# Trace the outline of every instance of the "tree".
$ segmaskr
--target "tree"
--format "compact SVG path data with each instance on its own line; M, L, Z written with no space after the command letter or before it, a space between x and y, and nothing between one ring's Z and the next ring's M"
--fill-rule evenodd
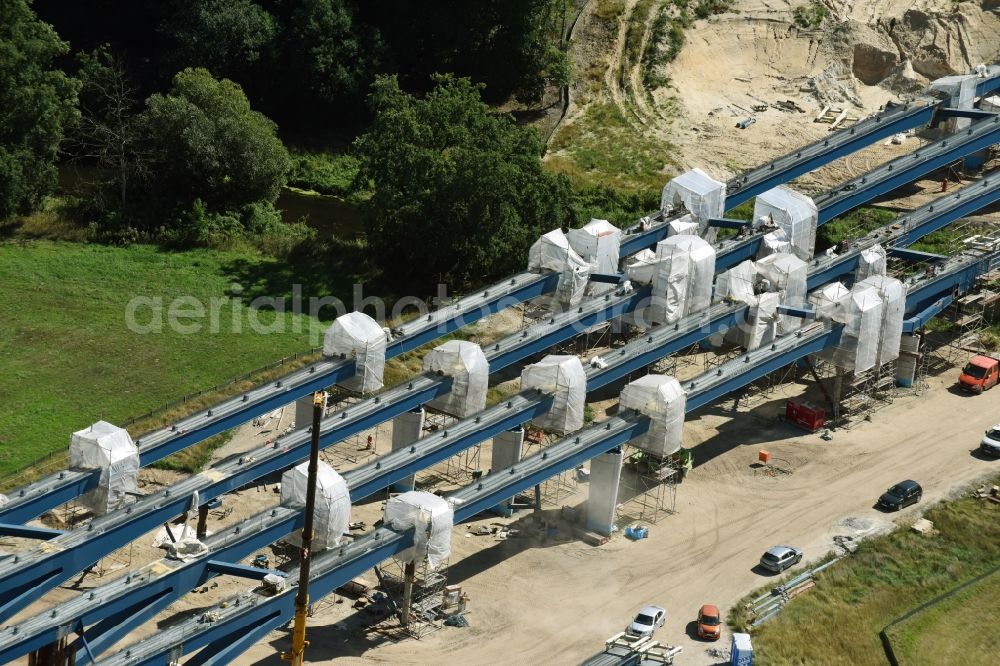
M543 232L571 223L571 194L566 178L545 173L541 164L542 143L534 130L518 127L509 115L493 114L480 98L481 86L447 75L434 76L435 88L422 100L403 93L395 77L377 78L370 99L375 116L372 128L355 143L362 162L359 177L373 188L373 195L364 208L368 244L387 276L414 286L430 287L438 278L464 284L523 268L530 245Z
M176 41L177 48L173 56L178 66L185 67L205 67L217 77L228 77L247 83L247 76L271 47L277 32L276 24L272 15L252 0L197 0L176 3L171 16L165 22L161 30Z
M138 120L140 147L147 157L150 176L147 193L150 199L187 210L199 198L210 212L237 211L249 204L260 202L273 203L283 187L290 162L288 152L276 135L276 125L263 115L253 110L240 87L229 80L216 80L206 69L184 69L176 75L169 94L152 94Z
M79 53L80 108L81 119L72 136L77 156L97 163L103 181L98 189L98 210L125 210L130 204L131 186L144 175L145 165L138 150L137 113L135 93L126 76L123 66L110 52L109 47L105 46L90 53ZM105 197L113 197L111 202L104 201Z
M48 24L40 22L24 0L0 0L0 88L0 221L14 214L30 212L55 185L57 173L54 163L66 128L76 121L77 86L74 81L52 66L54 59L68 52L68 47Z

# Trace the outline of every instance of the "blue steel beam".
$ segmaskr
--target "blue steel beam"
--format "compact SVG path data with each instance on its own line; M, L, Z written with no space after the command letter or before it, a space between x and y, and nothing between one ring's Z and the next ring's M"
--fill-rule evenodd
M976 96L981 97L986 96L997 90L1000 90L1000 67L995 66L991 66L989 70L990 75L977 82L976 89Z
M246 565L214 559L210 559L206 564L207 568L214 573L222 575L229 575L252 579L253 580L262 580L268 575L273 574L283 577L287 576L284 572L277 570Z
M710 218L707 225L718 228L725 228L741 230L750 226L751 222L746 220L742 220L726 218Z
M936 169L949 164L963 157L1000 142L1000 115L974 123L966 130L919 149L911 154L894 160L866 175L843 185L839 191L816 198L816 203L819 209L819 223L823 223L876 197L894 190Z
M609 284L620 284L625 279L625 275L621 273L591 273L589 277L591 282Z
M914 263L927 262L935 263L948 260L948 256L928 252L924 252L900 247L892 247L888 249L888 254L893 257Z
M930 124L937 107L931 104L923 105L913 104L890 108L870 119L862 121L825 139L813 143L768 164L738 176L727 183L726 211L765 191L844 156L850 154L887 136L913 128Z
M938 110L937 120L941 120L954 117L959 118L967 118L976 120L980 120L993 117L996 113L974 109L962 109L947 107Z
M903 225L903 233L894 238L894 245L911 245L922 237L942 228L951 222L971 214L1000 200L1000 177L994 176L971 184L947 196L938 199L906 216L896 223Z
M903 333L912 333L919 330L922 327L932 318L945 309L953 301L953 297L949 295L939 299L910 317L904 320L902 329Z
M63 531L46 528L29 526L17 524L4 524L0 523L0 535L12 537L24 538L42 540L50 540L63 534Z

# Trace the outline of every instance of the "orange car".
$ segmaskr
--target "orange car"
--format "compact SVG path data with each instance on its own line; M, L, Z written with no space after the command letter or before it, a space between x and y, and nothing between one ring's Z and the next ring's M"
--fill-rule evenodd
M707 604L702 606L698 614L697 625L697 633L700 638L711 640L718 640L721 635L721 615L719 609L714 605Z

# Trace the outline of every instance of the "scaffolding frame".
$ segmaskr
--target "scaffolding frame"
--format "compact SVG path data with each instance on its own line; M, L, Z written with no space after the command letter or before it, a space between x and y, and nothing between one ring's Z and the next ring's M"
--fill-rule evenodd
M620 498L622 491L628 494L628 499L616 505L616 517L619 524L642 522L654 525L663 518L676 513L676 502L677 486L680 476L680 464L675 456L660 457L654 456L636 447L627 444L625 448L626 465L621 476Z
M843 373L842 378L838 426L849 430L866 421L870 421L873 414L879 410L893 403L896 393L896 362L893 360L860 373Z
M399 629L405 636L419 639L440 628L445 602L445 589L447 585L448 561L441 562L437 567L432 569L425 558L415 566L410 605L410 620L406 623L400 622ZM393 558L379 568L381 572L379 578L382 589L393 601L400 610L403 606L403 594L406 563L397 558Z

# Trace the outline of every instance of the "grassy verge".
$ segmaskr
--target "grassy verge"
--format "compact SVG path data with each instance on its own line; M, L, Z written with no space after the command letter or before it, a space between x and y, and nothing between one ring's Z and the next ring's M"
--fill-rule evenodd
M679 167L673 156L672 147L652 136L639 132L630 126L618 108L610 102L597 102L587 107L582 118L562 126L552 139L546 161L548 168L566 174L574 185L579 188L606 186L627 194L647 195L651 192L659 193L665 183Z
M862 543L856 553L824 572L817 582L816 588L792 600L782 612L754 632L755 652L761 664L834 664L881 665L886 661L877 633L896 617L971 578L1000 564L1000 553L995 546L1000 540L1000 506L967 497L930 508L925 514L940 533L927 537L904 529ZM962 650L962 656L953 661L938 660L926 663L985 663L970 641L969 650L953 637L956 648ZM745 622L744 600L730 612L730 624L741 628ZM964 619L983 628L996 626L983 618ZM926 639L947 641L946 636ZM747 598L759 596L760 590Z
M996 573L952 597L918 614L890 630L889 634L895 654L900 663L915 666L935 666L939 664L993 664L1000 649L1000 631L995 630L1000 624L1000 606L996 603L1000 595L1000 573Z
M99 419L120 423L186 394L194 393L247 372L277 358L311 349L321 328L305 316L248 308L249 298L229 297L234 282L242 282L248 292L282 284L278 282L253 283L252 277L270 274L267 261L254 254L210 251L163 252L149 246L112 247L42 241L0 243L0 375L4 378L0 385L0 473L21 467L50 452L65 450L71 433ZM134 296L160 300L164 323L161 332L134 333L126 324L126 308ZM180 317L177 321L190 326L201 323L201 332L184 335L168 325L169 306L183 296L206 305L206 318ZM143 306L136 311L136 321L149 326L154 320L153 308ZM207 311L217 302L218 332L211 332ZM201 405L184 405L177 410L187 412ZM273 291L279 298L289 292ZM176 309L185 312L184 301Z
M352 202L359 202L368 198L370 193L357 190L354 183L359 167L359 160L350 154L327 151L313 151L291 148L292 165L288 177L288 185L300 189L340 197Z

